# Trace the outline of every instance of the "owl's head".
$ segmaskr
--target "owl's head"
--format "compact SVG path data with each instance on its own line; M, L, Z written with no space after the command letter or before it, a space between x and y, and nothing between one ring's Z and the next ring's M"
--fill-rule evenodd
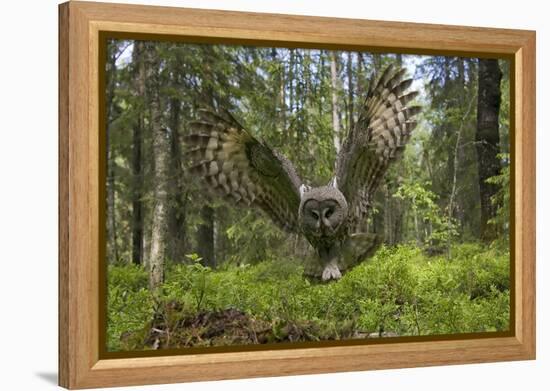
M301 200L299 212L300 223L305 232L314 236L331 236L336 234L346 220L348 213L348 205L344 196L333 182L327 186L312 188L301 186Z

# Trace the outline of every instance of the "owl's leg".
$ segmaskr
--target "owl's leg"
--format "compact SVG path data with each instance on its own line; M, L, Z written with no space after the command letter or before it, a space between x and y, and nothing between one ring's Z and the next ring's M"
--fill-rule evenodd
M336 280L340 279L342 276L338 263L339 263L340 247L338 244L334 244L324 255L325 266L321 276L323 281Z
M324 281L328 281L332 279L336 280L341 279L342 275L338 266L338 263L337 258L335 258L329 262L325 267L322 274L322 280Z

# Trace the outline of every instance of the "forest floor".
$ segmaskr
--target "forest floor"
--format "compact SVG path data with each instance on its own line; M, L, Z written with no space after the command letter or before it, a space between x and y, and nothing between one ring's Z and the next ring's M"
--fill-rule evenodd
M203 311L196 315L181 318L175 325L167 324L164 316L157 317L152 323L149 336L145 342L146 346L153 349L162 348L172 348L210 346L262 344L273 342L287 342L310 341L316 340L313 325L299 325L289 322L279 329L277 333L270 322L259 320L237 309L230 308L217 311Z
M303 321L299 323L288 321L279 322L276 328L271 322L255 318L235 308L216 311L204 311L192 316L188 315L180 318L173 325L166 321L172 316L164 314L155 317L149 329L149 333L144 342L144 349L173 349L191 347L260 344L286 342L296 342L319 341L319 327L314 321ZM341 339L359 339L398 336L391 332L379 332L367 333L356 330L348 329L348 333L339 335ZM141 333L126 333L122 340L122 345L132 345L138 342L135 338L141 338ZM168 307L181 308L178 303L171 303Z
M301 264L291 261L266 261L255 265L237 266L227 265L221 269L213 270L198 263L173 265L168 269L165 283L155 293L147 290L147 273L143 268L125 265L109 267L108 328L108 349L114 351L256 344L402 336L504 331L509 327L509 309L510 262L507 250L475 244L454 245L452 260L441 256L429 256L414 246L382 247L373 258L350 271L339 281L326 284L314 283L303 277Z

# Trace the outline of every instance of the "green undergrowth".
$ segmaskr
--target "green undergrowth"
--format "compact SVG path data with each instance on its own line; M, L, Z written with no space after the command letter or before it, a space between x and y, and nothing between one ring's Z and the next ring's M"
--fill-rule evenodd
M108 350L136 350L166 347L199 346L287 341L362 338L378 335L406 336L504 331L509 328L509 252L472 243L453 246L453 259L428 256L415 246L382 247L371 260L356 267L337 282L325 284L310 281L302 275L303 267L292 261L267 261L251 266L228 266L213 270L198 263L171 265L166 272L166 282L155 292L148 291L146 270L137 266L108 266Z

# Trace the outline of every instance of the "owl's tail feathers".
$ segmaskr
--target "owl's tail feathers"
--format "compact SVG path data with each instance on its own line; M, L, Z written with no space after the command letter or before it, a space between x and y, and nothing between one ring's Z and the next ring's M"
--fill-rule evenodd
M372 256L377 250L383 241L383 237L379 235L371 233L356 233L349 236L343 246L342 253L342 257L339 265L342 272L348 271Z

